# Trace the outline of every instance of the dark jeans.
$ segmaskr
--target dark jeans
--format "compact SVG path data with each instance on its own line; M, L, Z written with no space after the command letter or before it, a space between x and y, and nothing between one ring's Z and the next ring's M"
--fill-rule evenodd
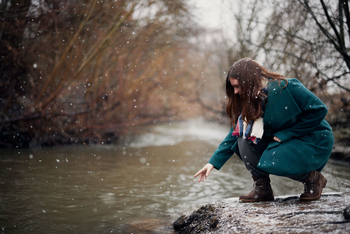
M241 135L238 139L238 146L241 157L240 157L243 162L244 162L246 167L253 177L265 177L269 175L270 174L258 168L257 167L262 154L267 147L270 142L273 141L273 138L264 136L263 137L257 145L256 145L249 140L244 138ZM285 176L297 181L302 181L310 176L310 172L302 175L295 175Z

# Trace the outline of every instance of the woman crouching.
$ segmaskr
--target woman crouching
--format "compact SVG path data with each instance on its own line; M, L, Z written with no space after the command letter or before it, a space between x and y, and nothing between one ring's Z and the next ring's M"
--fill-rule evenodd
M334 141L332 129L325 119L327 108L323 102L296 79L287 79L282 75L269 71L251 59L247 58L238 61L231 66L226 79L226 91L228 99L226 111L232 122L232 126L229 133L214 153L207 164L193 176L199 176L199 182L204 181L215 167L218 171L235 152L252 175L254 182L254 190L247 195L238 198L243 202L274 201L274 196L270 183L269 174L283 176L304 183L304 192L299 199L310 201L319 199L327 181L324 176L320 173L330 157Z

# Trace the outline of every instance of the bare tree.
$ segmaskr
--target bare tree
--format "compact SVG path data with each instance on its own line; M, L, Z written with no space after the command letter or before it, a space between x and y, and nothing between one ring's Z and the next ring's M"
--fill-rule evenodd
M49 145L53 144L103 142L115 141L128 127L150 122L181 119L181 114L188 109L188 103L195 100L193 92L196 86L193 74L197 68L192 66L194 57L189 56L192 46L188 39L196 36L195 24L191 20L191 15L186 1L150 0L136 1L102 1L92 0L78 1L72 0L58 1L27 1L20 32L16 34L19 39L14 48L19 48L20 60L24 68L23 75L25 79L12 94L0 94L3 110L0 115L2 122L0 127L3 134L0 140L0 144L11 146ZM1 13L18 23L21 18L11 18L15 16L11 9L4 6ZM11 25L4 20L2 24L2 35L12 33ZM8 82L0 85L4 91L14 84L14 75L8 78ZM11 53L9 46L2 48L8 60ZM1 1L2 4L8 2L9 6L16 5L11 1ZM1 36L2 42L6 42L6 37Z
M328 1L320 0L318 1L295 0L291 1L250 1L245 4L245 11L240 11L234 15L237 22L243 21L245 25L250 25L253 21L259 26L252 30L253 35L254 34L259 36L254 38L246 35L243 40L247 42L252 46L260 49L259 56L263 58L265 65L271 69L279 71L284 74L302 79L305 84L311 89L320 88L324 88L327 83L332 83L349 92L350 88L344 83L349 77L349 27L347 23L350 19L348 1Z
M231 9L233 19L238 25L233 38L236 43L231 43L240 51L253 51L256 59L268 68L290 77L298 78L312 91L317 93L327 104L330 113L327 117L331 123L338 124L347 123L350 117L349 100L348 95L350 91L349 81L350 77L349 57L350 35L350 13L348 1L344 0L333 1L329 0L315 0L267 1L240 1L237 8L237 1L227 0L227 9ZM241 47L242 42L246 47Z
M326 45L332 48L330 56L333 59L332 63L325 67L326 69L331 71L330 73L321 70L317 70L326 78L326 82L331 81L341 88L349 92L350 92L350 88L344 85L339 81L343 78L349 79L350 67L349 45L350 33L350 16L349 3L347 0L331 1L326 2L323 0L319 0L319 2L311 2L304 0L299 0L300 3L311 17L314 23L324 36L326 41Z

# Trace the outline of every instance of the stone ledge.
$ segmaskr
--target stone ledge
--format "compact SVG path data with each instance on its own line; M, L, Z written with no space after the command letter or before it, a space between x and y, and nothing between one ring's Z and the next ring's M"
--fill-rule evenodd
M350 216L349 212L350 208L350 191L343 193L324 193L319 200L310 202L300 201L298 196L279 196L272 202L242 203L238 201L238 198L231 198L223 200L203 206L188 216L180 216L173 224L174 229L182 234L189 233L332 233L336 230L336 233L350 233Z

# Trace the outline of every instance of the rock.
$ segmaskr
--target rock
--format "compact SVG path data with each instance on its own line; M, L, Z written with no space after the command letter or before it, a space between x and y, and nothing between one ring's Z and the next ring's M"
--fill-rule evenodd
M210 223L210 226L211 230L212 229L216 228L218 223L219 223L219 221L217 217L213 217L210 221L209 225Z
M276 198L274 202L242 203L238 201L238 198L231 198L227 199L203 206L199 209L188 216L182 215L173 224L174 229L181 233L280 233L328 233L337 230L337 233L350 233L350 206L347 205L350 203L350 193L337 193L333 194L323 194L319 200L310 202L300 201L298 196L281 196Z
M173 224L174 229L180 233L183 234L189 234L202 233L210 230L216 228L219 222L218 218L215 214L215 208L213 205L209 204L204 206L203 206L196 211L194 211L191 215L187 217L184 215L180 216Z
M349 220L350 218L350 206L348 206L344 209L343 214L345 219Z
M174 229L177 231L178 231L182 229L190 224L190 222L187 222L188 220L186 216L184 215L183 215L179 217L173 224Z

